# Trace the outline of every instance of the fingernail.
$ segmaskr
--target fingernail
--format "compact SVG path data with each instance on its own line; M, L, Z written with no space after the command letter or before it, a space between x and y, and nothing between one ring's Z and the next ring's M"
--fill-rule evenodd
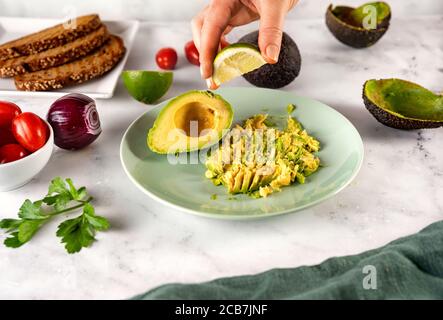
M203 80L204 78L203 73L203 69L201 65L200 68L200 73Z
M267 46L265 51L267 58L271 60L271 61L275 63L278 61L279 51L279 50L278 46L272 44Z
M210 78L206 79L206 83L208 88L212 90L215 90L219 88L219 87L213 80L211 76Z
M212 89L212 87L213 81L212 83L212 78L207 78L206 80L206 84L208 88L208 89Z

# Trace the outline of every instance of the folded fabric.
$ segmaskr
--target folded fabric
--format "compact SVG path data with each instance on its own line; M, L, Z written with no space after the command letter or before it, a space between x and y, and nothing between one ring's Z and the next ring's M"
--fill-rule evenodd
M162 286L133 298L137 300L166 299L192 300L227 299L361 299L443 299L443 220L431 225L417 234L399 239L381 248L365 252L357 255L332 258L316 266L302 267L291 269L275 269L256 275L224 278L201 284L170 284Z

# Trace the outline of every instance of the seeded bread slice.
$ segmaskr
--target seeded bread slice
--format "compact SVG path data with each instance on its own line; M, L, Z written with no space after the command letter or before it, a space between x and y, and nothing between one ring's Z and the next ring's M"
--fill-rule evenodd
M109 39L109 34L105 25L89 34L72 42L59 47L55 48L33 55L15 58L4 61L0 61L0 77L11 77L28 72L33 72L61 65L83 57L100 47Z
M102 24L102 23L98 15L93 14L76 18L74 19L75 23L70 23L60 24L33 34L11 41L0 46L0 60L6 60L17 57L35 54L50 49L64 45L86 35L99 28Z
M101 76L112 69L123 57L126 50L122 39L116 36L112 35L108 41L100 48L91 54L73 62L56 67L31 73L26 73L15 77L15 84L17 89L23 91L46 91L56 89L60 89L69 85L78 84L88 81Z

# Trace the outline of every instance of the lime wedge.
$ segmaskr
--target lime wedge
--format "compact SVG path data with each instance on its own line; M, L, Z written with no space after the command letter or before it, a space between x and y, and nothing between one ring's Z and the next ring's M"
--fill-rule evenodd
M256 47L252 45L244 43L237 43L226 47L218 53L214 61L213 75L212 80L217 86L232 79L257 69L266 64L266 62Z
M164 72L148 71L138 70L136 71L123 71L122 78L125 86L130 95L135 99L143 103L150 104L154 103L163 96L164 96L169 89L173 81L173 72Z

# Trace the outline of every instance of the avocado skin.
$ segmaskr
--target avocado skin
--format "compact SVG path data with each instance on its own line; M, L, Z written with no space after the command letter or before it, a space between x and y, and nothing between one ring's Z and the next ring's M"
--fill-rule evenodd
M375 117L377 121L389 127L397 129L406 130L429 129L438 128L443 126L443 122L428 121L422 120L418 120L403 118L398 117L386 111L379 107L368 98L365 94L366 82L363 87L363 97L364 103L368 111Z
M243 75L244 78L250 83L258 87L270 88L275 89L281 88L289 84L299 75L301 67L301 56L298 47L291 37L287 34L283 33L281 49L278 62L275 64L266 64L258 69ZM259 33L257 30L242 37L239 41L239 43L248 43L258 47L258 37Z
M339 20L333 13L333 5L330 5L327 10L326 15L326 24L331 33L342 43L354 48L365 48L369 47L373 45L381 39L388 29L390 21L391 15L385 18L381 24L374 30L357 29L349 26L345 23ZM343 6L341 7L345 8L349 10L353 10L354 8Z

